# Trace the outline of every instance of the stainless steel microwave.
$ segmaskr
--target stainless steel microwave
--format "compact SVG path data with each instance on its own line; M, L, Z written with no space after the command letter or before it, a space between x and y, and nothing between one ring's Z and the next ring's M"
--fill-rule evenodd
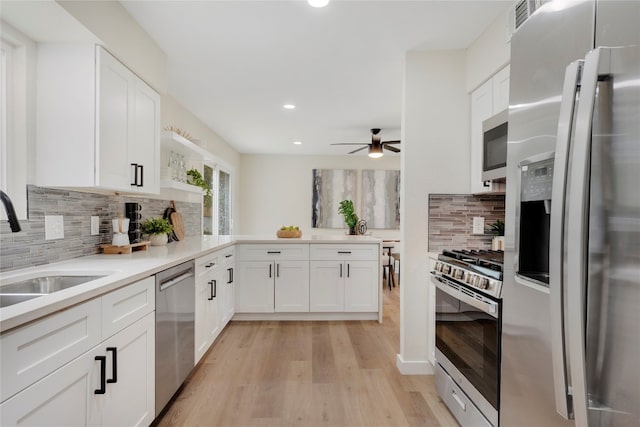
M508 110L504 110L488 119L483 122L483 155L482 180L486 181L498 179L506 177L507 142L508 122Z

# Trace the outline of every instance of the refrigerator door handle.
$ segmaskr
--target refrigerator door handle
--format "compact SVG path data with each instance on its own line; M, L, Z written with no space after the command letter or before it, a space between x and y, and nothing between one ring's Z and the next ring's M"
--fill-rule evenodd
M586 328L585 324L586 302L588 225L591 134L592 130L594 109L601 67L608 68L610 49L598 48L588 54L585 59L581 82L581 91L577 109L575 137L572 150L571 168L568 182L569 196L567 216L569 215L567 241L567 327L574 415L576 427L588 427L588 401L586 381Z
M566 419L570 419L572 414L571 402L569 393L566 351L565 350L564 322L563 273L563 257L565 241L564 234L565 202L568 159L576 100L579 90L580 76L584 60L572 62L566 69L560 109L554 166L554 177L552 189L552 197L550 227L549 258L549 278L552 357L556 411Z

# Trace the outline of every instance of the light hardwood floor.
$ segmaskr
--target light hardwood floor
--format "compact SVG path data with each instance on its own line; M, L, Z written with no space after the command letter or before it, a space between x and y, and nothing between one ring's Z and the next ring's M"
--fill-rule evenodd
M384 289L384 324L371 321L289 322L231 322L199 364L168 408L156 422L158 426L359 426L459 426L436 395L433 376L402 376L395 366L396 354L399 350L399 287L391 291Z

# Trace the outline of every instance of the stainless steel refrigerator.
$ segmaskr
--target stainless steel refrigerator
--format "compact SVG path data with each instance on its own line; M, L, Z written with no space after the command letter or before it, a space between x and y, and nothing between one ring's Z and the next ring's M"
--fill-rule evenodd
M506 245L504 266L500 426L570 426L609 427L640 426L640 1L554 1L544 3L516 30L511 41L511 64L506 206Z

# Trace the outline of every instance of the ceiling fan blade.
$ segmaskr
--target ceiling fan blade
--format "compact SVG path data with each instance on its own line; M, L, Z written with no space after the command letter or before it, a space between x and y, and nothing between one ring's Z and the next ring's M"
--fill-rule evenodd
M384 147L383 148L390 151L397 153L401 152L401 150L397 148L392 146L387 146L386 144L382 146Z
M390 141L382 141L382 144L399 144L402 142L399 140L394 140Z
M368 143L333 143L329 145L368 145Z
M348 154L352 154L365 149L369 147L368 146L367 144L366 146L359 148L348 153Z

